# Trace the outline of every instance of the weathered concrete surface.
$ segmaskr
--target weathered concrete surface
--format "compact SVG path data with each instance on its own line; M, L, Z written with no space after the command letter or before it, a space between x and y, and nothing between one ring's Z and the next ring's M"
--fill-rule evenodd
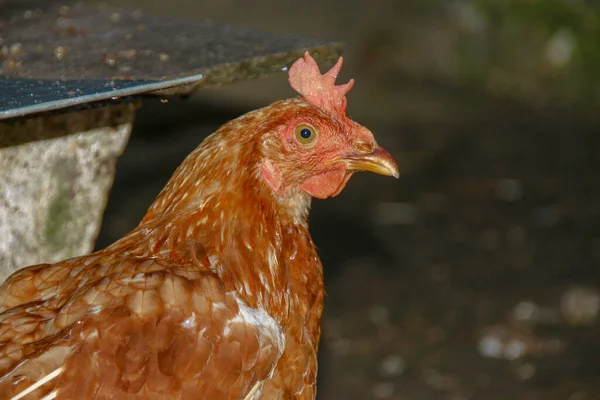
M62 114L43 114L32 118L0 122L0 282L17 269L41 262L53 262L91 252L99 230L109 191L113 181L116 161L124 149L130 134L136 107L133 102Z

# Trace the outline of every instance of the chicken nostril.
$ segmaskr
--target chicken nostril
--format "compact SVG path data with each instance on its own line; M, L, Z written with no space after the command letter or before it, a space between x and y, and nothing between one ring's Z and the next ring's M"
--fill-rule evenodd
M354 141L354 146L358 151L368 153L373 151L374 147L374 143L370 141L367 141L362 139L358 139Z

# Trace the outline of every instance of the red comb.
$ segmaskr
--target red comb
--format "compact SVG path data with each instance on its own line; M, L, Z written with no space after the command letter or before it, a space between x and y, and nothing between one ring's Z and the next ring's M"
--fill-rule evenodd
M325 74L321 74L318 65L308 52L305 52L304 57L299 59L293 64L289 70L289 80L291 87L304 97L311 103L327 112L334 113L338 113L344 116L347 102L345 95L352 87L354 83L353 79L345 84L336 86L335 82L343 63L343 59L341 56L336 64Z

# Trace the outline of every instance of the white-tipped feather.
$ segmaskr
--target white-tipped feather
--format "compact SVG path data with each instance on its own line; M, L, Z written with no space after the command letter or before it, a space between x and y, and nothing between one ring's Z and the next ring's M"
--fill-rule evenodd
M10 399L13 400L17 400L21 399L52 380L59 376L63 372L63 367L60 367L45 376L15 396ZM51 400L55 398L57 394L55 390L41 400Z

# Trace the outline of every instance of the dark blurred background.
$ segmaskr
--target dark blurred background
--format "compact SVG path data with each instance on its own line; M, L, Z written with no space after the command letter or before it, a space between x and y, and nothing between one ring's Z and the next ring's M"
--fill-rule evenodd
M379 142L395 156L403 173L399 181L364 173L354 177L343 194L334 199L314 202L310 224L324 263L328 292L320 364L319 399L551 399L580 400L600 399L600 326L597 320L600 304L600 208L598 110L600 99L600 4L590 0L464 0L278 1L204 0L109 0L108 4L197 20L212 19L234 25L345 41L346 64L339 80L357 79L349 98L349 115L373 131ZM136 225L155 196L187 154L220 125L248 111L293 94L283 73L262 80L205 90L188 99L149 100L140 111L132 139L119 164L98 247L108 245Z

